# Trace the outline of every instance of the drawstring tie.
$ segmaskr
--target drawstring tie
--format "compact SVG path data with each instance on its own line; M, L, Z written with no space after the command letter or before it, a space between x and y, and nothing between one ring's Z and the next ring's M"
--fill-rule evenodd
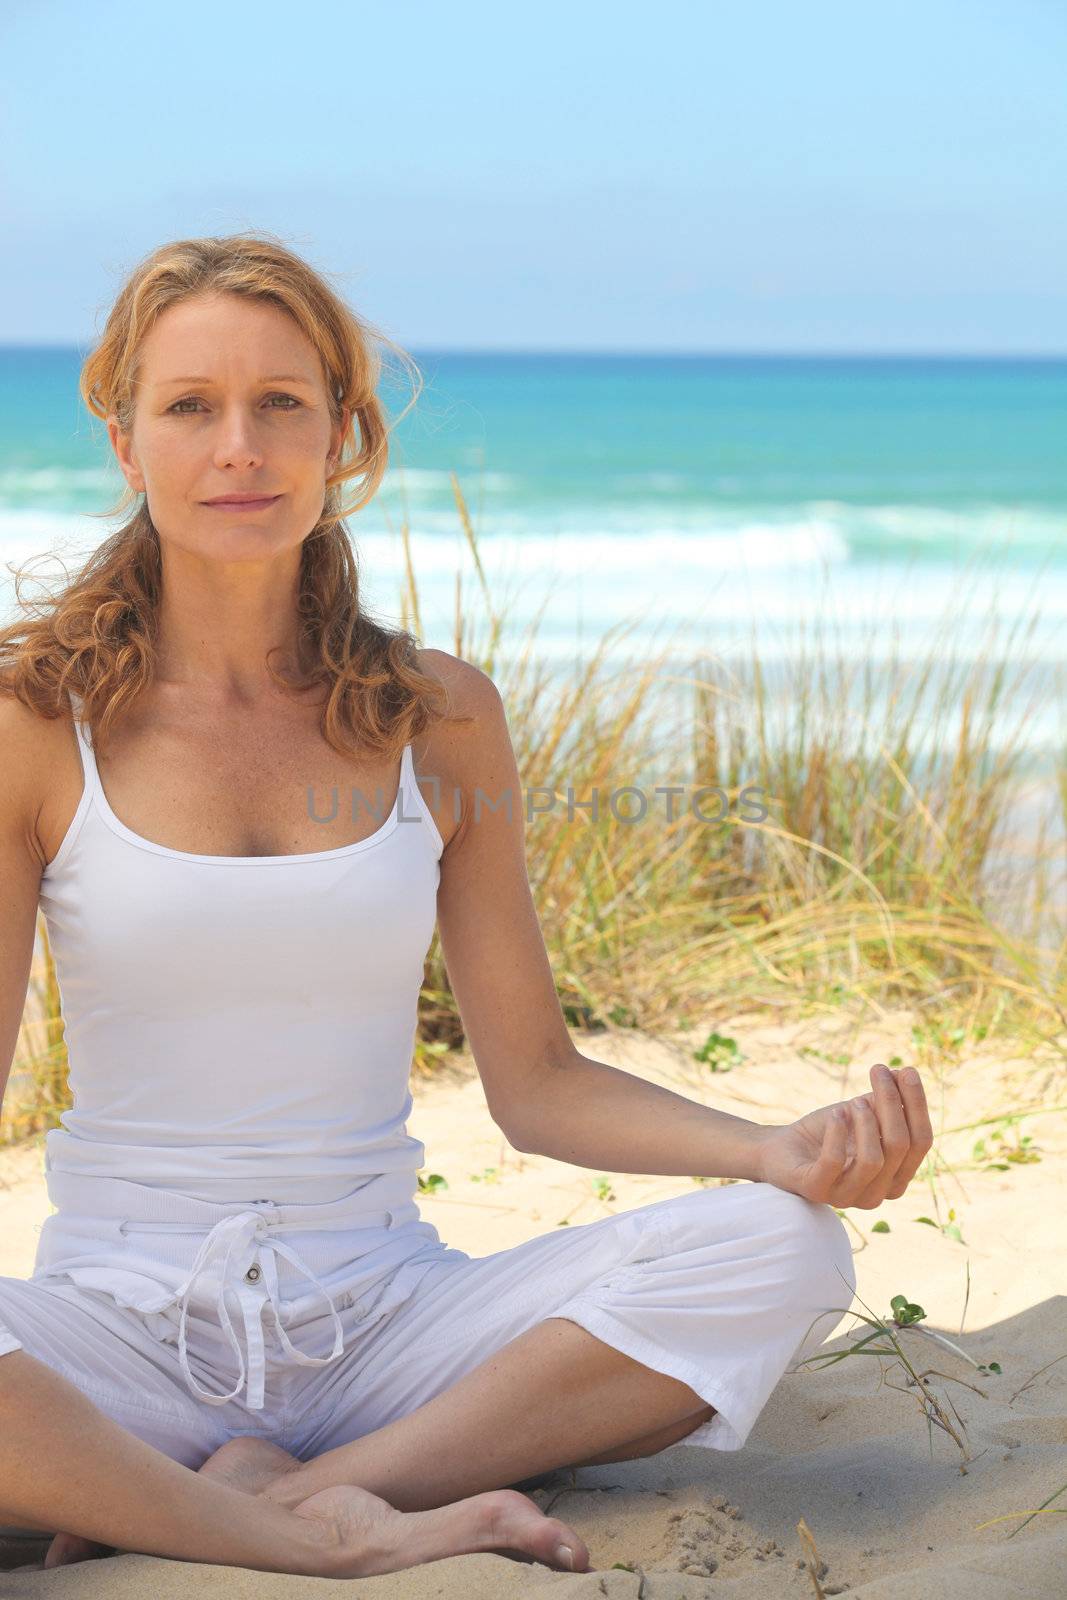
M227 1286L233 1290L240 1302L249 1357L247 1375L247 1409L264 1409L265 1359L262 1317L264 1301L244 1288L240 1278L231 1275L234 1258L253 1245L256 1259L241 1276L252 1284L265 1277L267 1296L274 1310L276 1333L291 1359L304 1366L324 1366L337 1359L343 1351L343 1328L332 1299L319 1279L292 1247L268 1235L268 1227L276 1231L308 1227L309 1223L278 1223L259 1212L245 1211L225 1217L209 1231L198 1251L188 1276L176 1292L180 1309L178 1347L181 1366L191 1390L210 1405L223 1405L237 1396L246 1380L245 1361L225 1303ZM240 1371L236 1385L228 1393L219 1394L200 1385L191 1372L187 1349L187 1315L195 1284L221 1259L221 1274L214 1299L219 1318L234 1351ZM286 1257L315 1288L327 1305L336 1332L331 1353L322 1357L311 1356L293 1345L282 1326L275 1255ZM157 1222L143 1223L127 1220L120 1223L120 1232L198 1232L202 1230L185 1224ZM361 1224L389 1225L393 1214L384 1211L379 1218L361 1217ZM333 1227L351 1228L352 1220L333 1222ZM315 1229L332 1226L320 1220Z

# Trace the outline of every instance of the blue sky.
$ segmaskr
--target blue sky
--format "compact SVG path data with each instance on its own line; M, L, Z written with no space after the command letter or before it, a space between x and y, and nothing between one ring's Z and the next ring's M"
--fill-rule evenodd
M187 0L175 7L128 0L8 0L0 12L0 342L89 343L131 264L168 237L267 228L329 273L353 305L408 348L1042 354L1067 354L1067 8L1058 0L900 0L881 8L836 0L538 2L521 9L493 0L386 4Z

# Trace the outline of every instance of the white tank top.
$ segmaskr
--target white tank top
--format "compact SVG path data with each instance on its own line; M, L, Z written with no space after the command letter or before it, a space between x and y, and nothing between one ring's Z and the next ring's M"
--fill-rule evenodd
M46 1137L47 1170L125 1178L215 1201L269 1195L275 1200L337 1197L362 1177L394 1174L410 1199L426 1151L405 1129L412 1105L409 1084L425 958L434 932L442 839L415 780L410 744L404 748L399 789L393 809L369 837L350 845L306 854L222 857L177 851L140 837L115 816L105 795L87 733L74 717L85 780L81 800L57 854L43 873L40 891L60 992L74 1105Z
M264 1407L263 1307L274 1305L280 1341L293 1361L323 1366L343 1353L338 1304L355 1306L361 1327L413 1293L425 1272L458 1253L444 1246L414 1199L425 1146L406 1132L418 999L434 925L443 841L415 780L410 744L404 748L395 806L370 837L340 848L294 855L221 857L178 851L138 836L113 813L104 791L89 738L74 716L84 778L82 797L57 854L42 874L40 902L47 924L64 1018L73 1104L46 1137L46 1183L55 1211L42 1226L33 1277L68 1279L151 1316L178 1306L180 1359L192 1394L220 1405L245 1387L250 1410ZM209 1392L193 1376L185 1343L186 1320L193 1305L213 1314L232 1344L239 1374L228 1395ZM334 1321L335 1345L328 1357L312 1357L290 1343L284 1326L325 1305ZM235 1296L243 1312L248 1366L226 1308Z

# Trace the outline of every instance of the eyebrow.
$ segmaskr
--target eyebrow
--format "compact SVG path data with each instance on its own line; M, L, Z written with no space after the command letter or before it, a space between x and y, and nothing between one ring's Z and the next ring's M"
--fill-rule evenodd
M187 376L160 380L157 386L161 387L173 384L189 384L212 385L217 381L205 376ZM275 374L261 378L259 382L292 382L312 386L311 380L303 376L292 374Z

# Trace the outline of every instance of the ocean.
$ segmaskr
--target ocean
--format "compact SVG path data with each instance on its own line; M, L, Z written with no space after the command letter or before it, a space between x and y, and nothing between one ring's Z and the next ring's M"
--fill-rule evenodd
M1062 706L1067 640L1067 361L1032 359L745 357L426 352L411 350L426 385L415 407L394 429L390 470L376 499L348 524L361 558L366 602L387 621L401 619L402 526L409 526L424 644L452 649L457 572L464 606L480 615L478 583L453 494L453 473L466 501L497 606L507 605L515 639L540 611L536 649L563 669L591 654L607 628L630 623L614 652L631 660L670 643L676 663L744 660L753 650L783 685L803 639L809 651L820 622L836 656L851 662L924 661L934 654L962 665L997 647L1022 670L1019 694L1036 694L1037 708L1025 721L1027 748L1040 766L1067 746ZM0 554L5 564L51 553L76 563L115 525L98 517L122 491L103 424L83 410L76 389L81 354L74 348L0 347ZM381 393L394 418L411 396L405 374L391 357ZM0 613L15 615L10 575L4 571Z

